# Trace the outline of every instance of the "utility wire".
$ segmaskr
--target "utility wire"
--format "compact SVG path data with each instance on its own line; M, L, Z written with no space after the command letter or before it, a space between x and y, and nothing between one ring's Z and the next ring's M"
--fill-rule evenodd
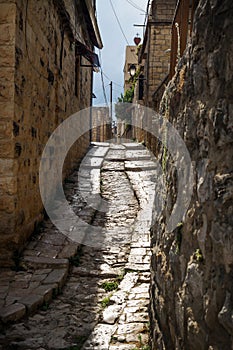
M137 5L137 4L130 0L126 0L129 4L138 10L144 12L142 13L146 13L145 10L144 10Z
M106 93L104 82L103 76L103 72L101 68L100 70L101 74L101 78L102 86L103 94L106 106L107 104L108 106L108 103Z
M150 0L148 0L146 11L146 12L144 23L145 26L146 22L146 21L149 15L150 9Z
M146 22L147 21L149 20L149 16L150 12L149 14L150 10L150 0L148 0L146 11L144 23L143 32L143 38L145 34L145 30Z
M103 72L103 75L110 81L111 81L116 85L122 88L123 88L123 85L121 85L115 82L110 78Z
M113 5L112 0L109 0L111 6L114 14L119 26L122 33L128 45L129 47L130 45L126 36L124 32L118 17L115 10Z
M121 31L125 39L128 46L132 46L129 44L129 42L124 32L119 19L117 15L113 5L112 0L109 0L114 14L115 16ZM137 62L138 58L137 55L135 53L133 54L135 57Z
M118 93L123 94L123 92L119 90L113 89L113 91Z
M94 93L98 93L98 92L102 91L102 86L101 84L101 88L97 89L99 90L94 90ZM103 87L105 87L105 89L110 85L108 84L107 84Z
M101 77L102 86L103 94L106 106L107 104L108 106L108 101L107 99L105 87L104 82L104 80L102 66L102 61L101 52L99 48L100 67L101 65L100 69Z

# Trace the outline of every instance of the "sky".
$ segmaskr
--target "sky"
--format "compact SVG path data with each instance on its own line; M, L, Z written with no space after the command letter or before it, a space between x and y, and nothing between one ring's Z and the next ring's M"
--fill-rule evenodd
M125 49L128 44L135 45L133 40L137 33L143 39L143 27L135 27L134 24L144 24L146 11L148 0L96 0L97 12L97 19L104 47L100 52L96 48L96 52L99 56L103 73L104 84L108 103L110 99L110 81L113 81L113 102L116 102L118 98L123 91L124 79L123 71L125 59ZM93 105L105 105L105 101L104 96L101 79L101 73L94 73L94 83L93 92L97 98L93 99ZM114 8L126 38L123 35L120 28L111 6L111 1ZM140 9L135 8L133 5L140 8Z

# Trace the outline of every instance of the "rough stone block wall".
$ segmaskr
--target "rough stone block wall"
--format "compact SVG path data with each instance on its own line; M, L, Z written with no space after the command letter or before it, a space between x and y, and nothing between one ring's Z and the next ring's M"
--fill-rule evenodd
M188 210L179 226L172 233L167 233L165 222L171 216L172 205L176 200L177 176L170 157L167 156L165 172L168 186L166 204L162 214L158 219L152 231L152 240L153 252L151 269L152 275L150 312L153 344L151 349L227 350L233 347L233 219L233 155L232 151L233 135L233 67L231 58L233 54L233 9L231 0L200 0L195 14L192 41L179 64L178 70L166 91L167 104L163 99L160 112L167 116L184 140L189 151L194 168L194 182L192 199ZM158 156L162 161L164 148L160 145Z
M14 233L15 209L15 205L17 194L17 182L13 174L17 171L18 165L14 158L15 150L13 139L14 102L14 78L15 56L15 27L16 5L12 2L1 2L0 3L0 87L0 223L0 245L1 253L3 257L7 256L7 247L4 246L4 242L12 240Z
M171 46L171 25L174 14L176 1L172 0L165 1L161 2L160 0L154 0L152 4L152 17L150 21L154 22L150 25L148 43L148 57L145 72L147 78L146 85L146 105L150 107L154 107L153 94L168 73L169 72L170 52L166 51L169 50Z
M144 104L148 107L155 109L155 105L158 105L156 98L158 99L155 94L157 89L164 90L164 85L160 86L167 76L169 71L171 40L171 25L174 15L176 0L169 0L165 1L157 0L152 1L151 17L148 22L147 56L145 60L144 69L144 74L146 78L144 90ZM144 140L147 146L152 149L154 140L150 133L144 131L139 137ZM151 131L152 124L152 120L149 118L144 119L144 127ZM159 91L158 96L161 97L161 91Z
M170 52L166 51L169 50L171 46L171 25L157 25L151 28L151 42L149 67L149 81L148 102L149 106L153 107L154 103L153 98L153 94L168 73L169 72L169 68Z
M92 141L95 142L104 142L111 139L112 137L111 121L109 115L109 108L107 107L92 107Z
M63 26L57 8L52 0L44 1L31 1L18 0L14 1L0 1L0 71L2 90L0 97L1 108L0 113L1 146L0 155L1 168L0 179L1 200L0 211L0 243L1 263L8 265L13 253L17 251L25 242L42 216L43 207L41 202L39 190L39 165L43 149L50 135L61 122L80 109L90 106L92 74L90 68L79 68L78 80L80 95L75 96L75 51ZM89 134L87 133L76 144L69 153L65 162L63 171L65 176L84 154L89 144ZM74 2L66 1L66 7L70 17L71 25L77 24L77 17L75 20ZM48 183L54 181L48 165ZM88 119L83 123L91 123Z
M164 1L160 0L155 0L152 5L153 9L153 17L154 19L159 21L167 19L167 20L171 20L173 18L176 4L177 2L177 0L168 0Z

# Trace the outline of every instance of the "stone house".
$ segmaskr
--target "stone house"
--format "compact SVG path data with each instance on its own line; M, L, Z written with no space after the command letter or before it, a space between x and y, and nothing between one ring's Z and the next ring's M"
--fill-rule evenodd
M168 0L164 1L158 0L153 0L150 6L148 19L146 25L145 33L141 47L138 53L138 67L140 67L142 79L139 78L135 87L134 102L154 109L158 110L160 101L166 84L169 78L171 39L171 27L177 1L175 0ZM140 128L133 128L133 138L134 138L140 141L146 141L150 143L150 135L144 133L143 129L147 122L146 118L135 110L132 116L134 121Z
M129 70L131 65L137 65L138 61L137 52L137 46L133 45L129 46L130 45L126 46L125 54L125 58L124 71L123 69L124 75L124 92L129 89L132 85L130 78Z
M177 1L175 0L168 0L164 1L158 0L154 0L151 5L150 14L147 24L142 46L139 55L139 65L143 66L145 80L144 83L144 95L143 100L145 105L151 108L158 108L159 101L164 90L164 86L168 79L170 58L171 38L171 27Z
M72 114L91 105L92 99L92 69L98 66L98 57L93 51L95 47L102 49L102 43L95 15L95 0L50 0L46 1L20 0L0 0L0 199L0 261L2 266L11 264L11 260L14 255L18 255L20 250L43 216L43 208L39 191L39 167L42 151L50 135L59 124ZM90 136L88 132L71 148L64 165L64 177L75 164L85 153L89 145ZM84 122L90 124L90 119Z
M91 110L92 116L92 142L104 142L112 139L112 126L109 107L92 107L92 112Z
M135 89L134 102L141 104L158 112L160 107L160 103L166 86L175 73L175 69L178 61L181 57L190 39L191 34L194 11L197 5L197 0L188 1L184 0L168 0L164 1L158 0L153 0L150 7L148 19L141 49L139 51L138 64L143 74L143 82L139 79ZM140 129L146 126L150 129L152 121L145 117L141 118L137 115L137 110L132 116L140 128L133 131L133 137L141 141L145 141L149 147L153 146L150 134L145 133ZM143 95L141 91L140 85L143 85Z

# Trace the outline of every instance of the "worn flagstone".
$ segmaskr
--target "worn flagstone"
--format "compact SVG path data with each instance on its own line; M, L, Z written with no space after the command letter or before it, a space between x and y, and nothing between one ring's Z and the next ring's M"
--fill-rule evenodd
M37 350L71 349L76 347L85 350L89 349L108 350L123 350L139 348L148 344L149 331L148 314L150 274L150 228L154 198L154 185L153 172L157 165L143 146L133 143L119 145L109 144L94 144L83 163L81 177L87 176L87 184L83 180L81 189L78 183L79 176L78 171L74 172L67 183L66 195L75 212L91 225L103 227L102 246L92 247L83 245L76 255L80 245L71 241L58 232L49 221L44 223L44 228L32 240L28 245L21 260L24 271L1 271L0 276L0 299L2 307L0 315L2 321L0 339L0 349ZM81 192L86 190L92 194L101 195L108 203L108 210L105 214L87 206ZM76 260L76 266L70 264ZM113 284L115 289L109 290ZM19 321L25 314L27 317ZM95 239L99 237L89 236Z

